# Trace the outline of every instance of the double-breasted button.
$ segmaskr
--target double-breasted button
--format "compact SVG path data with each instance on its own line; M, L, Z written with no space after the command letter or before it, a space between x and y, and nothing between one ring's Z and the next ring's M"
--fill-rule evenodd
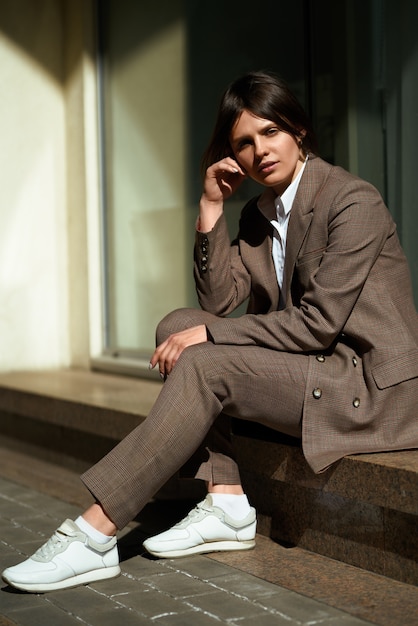
M355 408L359 408L360 404L360 399L356 397L353 401L353 405Z
M316 399L320 399L322 395L322 390L319 388L314 388L312 394L313 392L313 397Z
M358 362L357 358L358 357L354 356L353 355L352 362L355 368L357 366Z
M325 362L325 356L321 354L320 354L316 356L316 360L321 363Z

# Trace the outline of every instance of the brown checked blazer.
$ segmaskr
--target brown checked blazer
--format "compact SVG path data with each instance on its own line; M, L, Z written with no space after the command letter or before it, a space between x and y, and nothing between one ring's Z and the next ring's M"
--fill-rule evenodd
M315 471L320 471L347 454L410 448L418 448L418 318L414 305L407 262L399 243L395 225L379 194L374 187L340 168L329 165L318 157L310 156L301 179L291 213L287 237L284 284L286 303L285 310L279 310L279 289L272 259L272 226L259 209L255 197L242 210L238 237L231 244L224 217L220 219L209 234L198 233L195 251L195 279L201 307L220 318L207 328L215 344L257 345L278 351L309 355L309 371L304 404L302 444L306 458ZM248 297L248 313L238 318L226 317Z

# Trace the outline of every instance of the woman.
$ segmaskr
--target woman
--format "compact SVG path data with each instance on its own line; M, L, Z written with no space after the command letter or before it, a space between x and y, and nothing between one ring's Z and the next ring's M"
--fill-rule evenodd
M158 367L165 384L148 418L81 478L97 501L74 522L67 520L34 556L2 573L5 581L21 589L42 592L115 576L119 571L115 533L133 519L159 487L198 450L201 461L196 477L207 482L208 495L179 525L144 542L147 550L156 556L173 557L213 550L242 550L254 547L256 515L243 492L230 441L227 416L256 421L301 439L303 452L313 471L319 472L347 454L418 447L418 432L415 413L418 400L418 327L407 264L390 215L377 191L369 184L321 160L315 153L315 141L308 118L286 86L273 75L258 72L246 75L230 85L222 100L212 140L205 156L206 169L195 244L195 280L202 310L176 310L160 323L150 367ZM230 244L224 216L224 202L248 176L266 188L243 208L237 239ZM248 298L248 313L238 318L225 317Z

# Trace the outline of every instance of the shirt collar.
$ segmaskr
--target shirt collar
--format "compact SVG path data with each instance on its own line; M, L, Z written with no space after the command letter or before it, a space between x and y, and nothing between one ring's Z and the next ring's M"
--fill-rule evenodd
M260 211L269 221L277 219L280 203L282 203L284 210L284 214L287 215L291 210L303 172L304 172L308 158L307 156L295 180L290 184L281 196L276 195L273 189L269 188L265 189L258 201L258 207Z
M306 165L307 157L294 181L289 185L281 196L277 196L275 200L276 212L278 212L280 204L280 199L284 210L284 214L287 215L291 210L296 194L299 184L301 178Z

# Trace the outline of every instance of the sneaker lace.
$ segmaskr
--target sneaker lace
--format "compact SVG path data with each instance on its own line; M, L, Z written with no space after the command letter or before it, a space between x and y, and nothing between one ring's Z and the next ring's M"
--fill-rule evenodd
M185 517L179 522L175 525L177 526L189 521L192 521L201 515L202 511L211 512L212 512L212 508L208 506L206 502L204 501L203 501L199 503L186 515L188 516Z
M60 549L66 544L68 544L69 538L65 535L59 531L55 531L48 541L39 548L35 554L45 559L51 557L55 552L57 548Z

